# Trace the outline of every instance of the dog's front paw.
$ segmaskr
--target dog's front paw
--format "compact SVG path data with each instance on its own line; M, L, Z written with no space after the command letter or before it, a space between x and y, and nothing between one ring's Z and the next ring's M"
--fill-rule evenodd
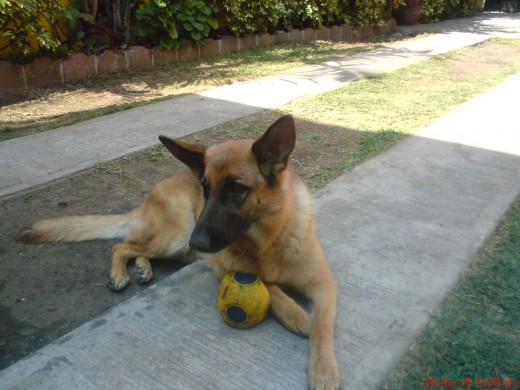
M310 390L335 390L340 389L340 378L338 365L336 360L333 356L331 359L319 358L311 358L308 368L308 382Z
M153 274L151 270L145 267L137 266L135 269L134 280L139 284L145 284L150 282L153 278Z
M127 273L125 274L121 274L113 276L109 276L107 283L107 287L111 290L115 292L117 292L121 291L129 284L130 278L128 274Z

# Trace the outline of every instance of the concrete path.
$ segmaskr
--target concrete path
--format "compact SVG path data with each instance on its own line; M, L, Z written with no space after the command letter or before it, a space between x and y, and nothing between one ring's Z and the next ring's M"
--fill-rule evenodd
M520 86L520 74L449 114L417 134L406 138L386 152L364 163L328 185L314 196L319 232L339 287L339 302L336 326L336 350L345 389L377 389L430 318L430 314L444 298L520 191L520 142L517 115L517 99ZM305 389L308 355L308 341L291 334L270 317L258 327L247 331L233 330L222 322L215 308L218 285L205 262L200 261L183 269L24 359L0 372L0 389L50 389L63 388L96 389L120 388L129 389ZM156 117L154 127L170 118ZM154 108L142 108L142 116ZM104 122L96 119L97 127L104 126Z
M406 35L422 33L442 33L447 34L455 32L464 33L480 34L510 38L514 37L519 38L520 34L519 26L520 22L520 14L494 13L484 13L475 17L464 19L456 19L443 21L438 23L422 24L411 26L398 26L397 31L404 33Z
M156 144L160 133L178 138L245 116L270 108L281 106L297 98L331 89L353 80L405 66L441 53L482 42L488 36L476 34L454 33L447 35L437 35L417 40L390 45L385 48L315 66L302 67L286 73L221 87L196 95L190 95L140 107L38 134L6 141L0 143L0 199L62 178L95 167L99 161L111 160Z

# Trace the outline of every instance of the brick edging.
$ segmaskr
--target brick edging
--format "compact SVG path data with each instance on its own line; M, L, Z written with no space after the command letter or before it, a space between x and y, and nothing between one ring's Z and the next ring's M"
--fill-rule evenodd
M200 48L189 41L182 41L179 49L171 50L148 49L142 46L133 46L118 52L108 50L98 55L87 55L80 53L73 54L66 60L55 60L48 58L38 58L29 64L18 65L5 61L0 61L0 93L7 94L15 94L29 89L53 86L102 74L140 69L152 68L157 65L219 55L259 47L266 47L279 42L298 42L320 40L351 42L356 42L364 40L372 36L392 34L396 25L395 20L391 19L385 26L364 26L352 27L347 24L316 29L309 28L301 30L293 30L289 32L279 31L272 34L248 35L238 38L230 36L224 36L218 40L206 39Z

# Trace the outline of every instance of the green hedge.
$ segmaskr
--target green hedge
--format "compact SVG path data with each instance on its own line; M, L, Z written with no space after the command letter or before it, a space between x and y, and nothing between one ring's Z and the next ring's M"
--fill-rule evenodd
M457 18L468 17L482 10L483 0L420 0L421 14L421 22L425 23Z
M345 1L337 0L260 0L249 1L245 0L214 0L213 4L219 25L219 33L224 34L231 34L238 36L245 34L251 34L312 27L328 26L347 22L353 25L365 24L376 25L384 25L391 17L392 0L349 0Z
M391 18L392 10L410 0L120 0L74 0L68 10L64 10L56 0L0 0L0 23L5 40L20 61L28 60L37 53L57 53L63 55L75 51L94 53L105 48L124 48L128 45L143 44L149 47L176 48L182 39L191 40L200 46L207 37L217 38L223 35L242 35L331 25L345 23L352 25L383 25ZM423 22L471 15L483 0L413 0L421 2ZM61 42L40 27L42 18L52 23L59 17L70 22L67 42ZM32 46L26 37L36 35L37 47Z
M59 31L60 26L58 20L66 20L71 18L59 1L51 0L0 0L0 33L2 38L0 44L0 51L5 50L9 58L20 63L25 58L31 57L36 51L51 55L60 53L62 46L60 35L64 35L62 31Z
M6 24L9 20L17 20L16 29L4 29L4 36L10 46L17 49L18 60L28 60L43 51L61 53L81 51L91 54L106 48L124 48L128 45L141 44L151 47L168 48L178 47L181 40L186 39L201 45L205 38L226 35L237 36L267 32L325 26L342 23L382 25L390 19L393 0L186 0L74 0L68 10L62 9L56 0L0 0L0 23ZM53 22L56 16L52 14L55 9L61 17L69 21L69 33L66 42L49 39L49 34L39 27L41 17ZM30 48L24 37L36 33L39 46ZM40 10L45 5L44 13Z
M190 39L200 46L205 38L207 38L211 30L218 28L218 22L215 16L216 9L213 5L202 0L182 0L178 1L158 0L150 0L141 4L135 12L137 22L137 36L146 43L156 47L165 48L173 48L178 46L180 34L184 34L187 39Z

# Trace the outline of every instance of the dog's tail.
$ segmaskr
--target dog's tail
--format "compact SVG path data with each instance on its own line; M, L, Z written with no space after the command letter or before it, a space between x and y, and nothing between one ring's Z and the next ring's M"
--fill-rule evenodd
M30 228L22 231L18 236L18 240L28 244L36 244L45 242L60 241L83 241L99 239L107 239L124 238L127 232L131 213L123 215L97 215L75 216L69 216L58 218L42 220L37 222Z

